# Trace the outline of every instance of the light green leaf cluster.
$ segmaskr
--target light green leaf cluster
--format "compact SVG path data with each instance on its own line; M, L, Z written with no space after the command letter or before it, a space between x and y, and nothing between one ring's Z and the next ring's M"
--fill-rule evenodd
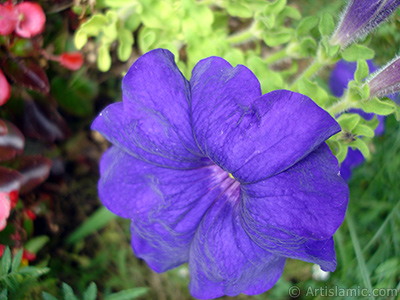
M351 113L347 113L339 116L337 120L342 129L340 133L336 135L329 140L329 144L336 155L339 161L342 162L346 157L349 147L355 148L359 149L365 158L370 159L370 151L368 145L369 140L374 137L374 130L378 125L379 123L376 117L368 122L358 114Z
M220 56L229 61L232 65L243 64L250 68L260 81L263 93L278 89L287 89L307 95L346 126L347 110L355 108L381 115L395 114L400 119L399 107L389 99L371 98L365 79L369 74L367 60L374 58L375 51L369 47L369 37L357 44L353 44L343 49L331 41L336 26L334 17L328 11L318 15L302 17L299 11L284 0L199 0L103 0L97 2L96 11L80 26L75 35L75 44L80 49L87 43L89 38L93 39L97 47L97 66L102 71L108 71L115 56L121 61L127 61L132 55L133 46L143 54L155 48L166 48L175 55L177 65L188 79L197 61L210 56ZM357 121L354 127L344 127L342 132L330 140L330 144L340 161L345 157L348 147L359 148L367 158L369 153L367 144L372 138L371 134L376 122L366 122L362 119ZM333 65L341 59L350 62L358 62L354 81L350 82L347 90L341 99L332 96L325 81L315 76L320 70ZM308 67L304 68L304 62L309 63ZM344 136L352 136L351 140ZM299 72L300 64L303 71Z
M110 8L103 13L97 13L91 16L87 21L82 24L76 32L74 38L75 45L78 49L82 49L88 41L89 38L94 38L98 47L97 54L97 66L99 70L105 72L109 70L111 66L112 60L110 53L111 48L116 42L118 45L117 56L120 61L127 61L131 55L134 42L133 32L140 26L140 20L134 16L142 10L141 4L137 1L129 1L119 0L117 1L104 1L104 5Z

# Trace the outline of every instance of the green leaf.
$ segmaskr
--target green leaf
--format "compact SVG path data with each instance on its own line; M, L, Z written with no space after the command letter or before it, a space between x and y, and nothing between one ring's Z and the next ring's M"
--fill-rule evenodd
M87 22L83 23L77 31L76 31L74 39L75 46L76 46L78 50L80 49L86 44L88 37L93 36L97 36L103 29L103 27L107 25L108 21L106 17L106 16L99 14L92 16Z
M125 22L125 28L129 30L132 33L140 26L141 22L141 20L139 16L135 14L132 14Z
M267 15L277 15L285 8L286 4L286 0L275 0L277 1L267 3L265 6L264 10L264 14Z
M67 238L66 242L69 244L73 244L107 225L110 221L118 217L112 213L104 207L101 207L94 213L82 224Z
M120 8L132 5L132 2L135 2L131 0L104 0L104 4L108 7L113 8Z
M354 130L353 129L352 134L356 135L357 136L363 136L373 138L375 134L374 135L374 130L369 127L369 126L361 124L358 124Z
M310 16L305 18L301 21L296 29L296 35L299 37L308 35L311 30L317 26L319 21L318 17L314 16Z
M42 235L43 236L38 236L31 239L24 245L25 249L32 253L37 254L44 246L46 244L50 241L50 238L48 236ZM64 88L66 87L65 85Z
M263 35L263 39L266 44L270 47L274 47L286 43L290 41L293 35L293 30L289 28L281 28L280 30L276 31L264 31Z
M78 299L75 295L72 288L67 284L66 283L62 283L62 288L64 300L78 300Z
M90 283L88 287L83 294L83 300L96 300L97 298L97 287L95 283L93 282L91 283Z
M323 36L330 36L332 33L335 27L334 21L330 13L324 12L320 20L319 27L319 31L322 37Z
M86 33L89 36L97 36L102 30L103 26L107 25L108 21L106 16L99 14L95 15L93 15L89 20L82 24L79 30Z
M117 38L118 37L117 22L115 21L108 25L103 28L103 31L104 35L102 36L102 40L107 43L111 43L115 41Z
M16 272L18 269L20 265L22 260L23 250L24 249L19 249L12 262L11 272Z
M252 55L247 59L246 64L256 76L259 80L262 88L263 93L267 93L274 90L286 88L286 84L280 73L275 71L271 70L265 62L257 55Z
M328 101L329 97L328 93L321 87L315 82L313 82L307 79L304 79L299 81L298 86L298 92L308 96L309 97L320 106L324 106L324 104Z
M156 40L156 33L152 30L148 28L143 27L139 34L139 46L143 53L145 53L149 51Z
M117 53L119 60L123 61L124 62L128 60L132 52L132 46L134 42L133 34L129 30L122 28L118 31L118 41L119 41Z
M27 275L32 277L35 278L42 276L50 272L50 268L40 268L33 266L28 266L19 270L19 274Z
M11 47L9 49L11 52L17 56L22 57L27 57L32 55L36 50L36 49L33 44L31 39L17 39L16 41L12 43Z
M364 60L359 59L358 61L357 59L357 68L354 77L355 81L360 84L369 74L369 68L367 62Z
M337 158L339 163L343 162L347 156L348 150L348 146L343 144L344 143L340 142L341 141L337 142L338 150L337 148L336 158Z
M372 289L370 277L369 273L363 253L362 253L356 230L355 229L354 223L351 215L348 211L347 214L346 219L348 226L349 230L351 239L356 256L358 262L358 266L361 272L362 277L364 281L364 285L368 290L369 297L370 299L374 299Z
M59 77L55 77L52 82L51 85L54 96L61 108L63 109L72 115L79 117L86 117L91 115L93 111L93 105L92 100L97 94L97 85L93 82L82 76L80 78L72 83L64 78Z
M284 8L279 14L277 18L278 19L279 19L278 23L283 22L285 18L289 18L297 20L301 19L301 13L296 8L289 6L285 6Z
M364 141L359 138L356 138L356 139L348 144L351 147L356 148L361 151L361 152L366 159L369 159L370 157L370 151L367 145Z
M317 42L311 37L306 37L301 40L300 45L299 51L301 55L306 57L311 56L315 56L317 49Z
M235 66L238 64L244 64L244 53L238 49L234 48L231 48L233 49L229 51L222 57L226 60L233 66Z
M391 100L387 98L381 100L376 97L373 98L365 102L360 102L360 106L365 112L370 113L374 113L380 115L388 115L396 112L396 103L395 103Z
M75 34L74 38L74 42L75 46L78 50L82 49L85 44L86 44L88 39L88 35L83 31L79 29L78 29Z
M48 293L44 292L42 292L42 294L43 300L58 300L57 298Z
M341 115L336 120L344 131L352 132L354 128L358 125L361 120L361 116L358 114L345 113Z
M109 47L111 46L107 43L104 43L99 47L98 52L97 66L99 70L103 72L107 72L110 69L111 65L111 57L109 51Z
M226 8L229 15L238 17L243 18L251 18L253 14L251 10L247 4L245 3L237 2L233 2L235 3L229 3Z
M115 293L105 297L104 300L128 300L135 299L147 293L148 292L148 288L140 287L139 288L135 288L121 291L122 292Z
M368 60L373 58L375 53L374 50L371 49L365 46L356 44L353 44L353 45L345 49L341 54L342 58L347 61L352 62L354 62L360 59Z
M4 289L0 291L0 300L8 300L8 292L7 288L4 288Z
M3 255L1 259L1 274L3 275L8 274L9 271L11 266L11 255L10 248L8 247L6 247L3 253Z

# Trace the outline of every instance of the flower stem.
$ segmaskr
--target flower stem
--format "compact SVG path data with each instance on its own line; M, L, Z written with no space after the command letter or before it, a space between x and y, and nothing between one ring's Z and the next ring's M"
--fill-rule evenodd
M261 32L257 32L257 22L253 22L249 28L247 29L231 35L227 38L227 41L231 44L239 44L244 43L251 40L255 38L259 38L261 34Z
M326 109L331 115L335 117L336 116L345 111L351 108L353 108L353 103L350 99L349 94L350 93L346 92L344 97L340 100L332 105Z
M307 69L298 77L296 79L292 84L290 87L290 89L294 91L297 90L299 81L300 81L303 79L308 79L312 78L315 73L327 64L323 63L322 63L317 59L315 59Z
M287 57L287 49L285 48L283 49L278 51L272 54L265 59L265 61L267 64L271 64L284 58Z

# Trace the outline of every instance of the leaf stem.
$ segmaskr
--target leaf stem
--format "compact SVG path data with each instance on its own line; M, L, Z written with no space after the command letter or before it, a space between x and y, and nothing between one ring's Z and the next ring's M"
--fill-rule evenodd
M287 52L287 48L285 48L283 49L278 51L272 54L265 59L265 61L267 64L271 64L276 62L288 56Z
M313 77L318 70L319 70L327 64L325 63L321 63L319 59L314 59L314 60L308 68L299 76L296 79L292 84L290 87L291 90L296 91L298 87L298 83L303 79L309 79Z
M259 38L261 36L261 32L257 32L257 22L253 22L249 28L247 29L231 35L227 37L227 41L231 44L239 44L244 43L251 40L255 38Z
M352 103L350 100L350 96L349 98L348 93L346 93L344 97L337 102L332 105L326 109L332 116L336 116L345 111L353 107Z

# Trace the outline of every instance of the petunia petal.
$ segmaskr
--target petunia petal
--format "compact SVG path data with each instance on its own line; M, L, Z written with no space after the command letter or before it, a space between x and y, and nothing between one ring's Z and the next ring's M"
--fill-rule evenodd
M104 110L92 125L92 129L97 130L113 143L121 145L132 155L137 152L136 157L160 165L176 168L187 168L187 165L182 166L173 162L191 162L201 160L201 154L195 142L191 125L189 107L190 96L189 83L180 72L174 61L174 57L168 50L156 49L140 57L132 66L124 78L122 86L123 92L123 106L117 104Z
M352 173L352 169L363 163L365 159L361 152L357 149L354 150L350 148L349 147L347 155L345 159L341 164L340 169L340 173L344 180L349 181L351 177Z
M152 164L165 167L177 169L182 169L199 168L211 162L191 153L178 141L169 140L168 138L174 135L172 128L155 119L139 120L131 117L130 113L126 111L122 102L109 105L95 120L92 125L92 129L100 132L109 141L134 157ZM146 129L141 126L145 123L146 127L152 125Z
M209 299L219 297L224 295L233 296L243 293L250 295L260 294L271 288L281 276L286 258L275 255L258 247L243 230L238 213L238 203L222 195L207 213L201 223L191 246L189 264L191 279L189 286L192 296L201 299Z
M209 149L209 146L213 147L214 140L222 138L226 140L226 136L237 124L237 119L232 119L235 114L243 114L248 111L252 101L261 95L261 89L259 81L251 71L244 66L240 65L234 68L224 59L216 57L210 57L199 62L193 70L190 82L192 95L191 109L192 113L192 122L197 142L199 146L207 156L213 153L214 149ZM217 160L217 156L212 158Z
M103 156L100 167L101 175L98 188L100 198L105 206L117 215L132 219L132 246L137 256L145 260L151 268L158 272L162 272L188 261L189 246L199 222L208 208L221 192L221 182L229 178L228 174L223 175L217 166L213 166L190 170L175 170L155 166L134 158L122 151L116 147L112 147Z
M260 87L257 80L250 70L240 65L234 68L222 59L210 58L202 61L194 68L191 81L193 126L198 144L205 154L215 163L230 173L241 182L255 182L285 170L307 155L333 134L340 131L340 127L328 113L319 107L309 98L303 95L283 90L271 92L260 97Z
M325 262L320 259L327 254L319 251L316 247L324 246L341 224L344 218L349 196L348 187L339 174L338 163L325 143L316 150L288 170L265 180L252 184L242 186L241 215L245 229L259 246L276 254L321 264L322 268L330 270L333 262ZM334 251L332 247L333 258L334 260ZM310 255L310 250L315 252Z

